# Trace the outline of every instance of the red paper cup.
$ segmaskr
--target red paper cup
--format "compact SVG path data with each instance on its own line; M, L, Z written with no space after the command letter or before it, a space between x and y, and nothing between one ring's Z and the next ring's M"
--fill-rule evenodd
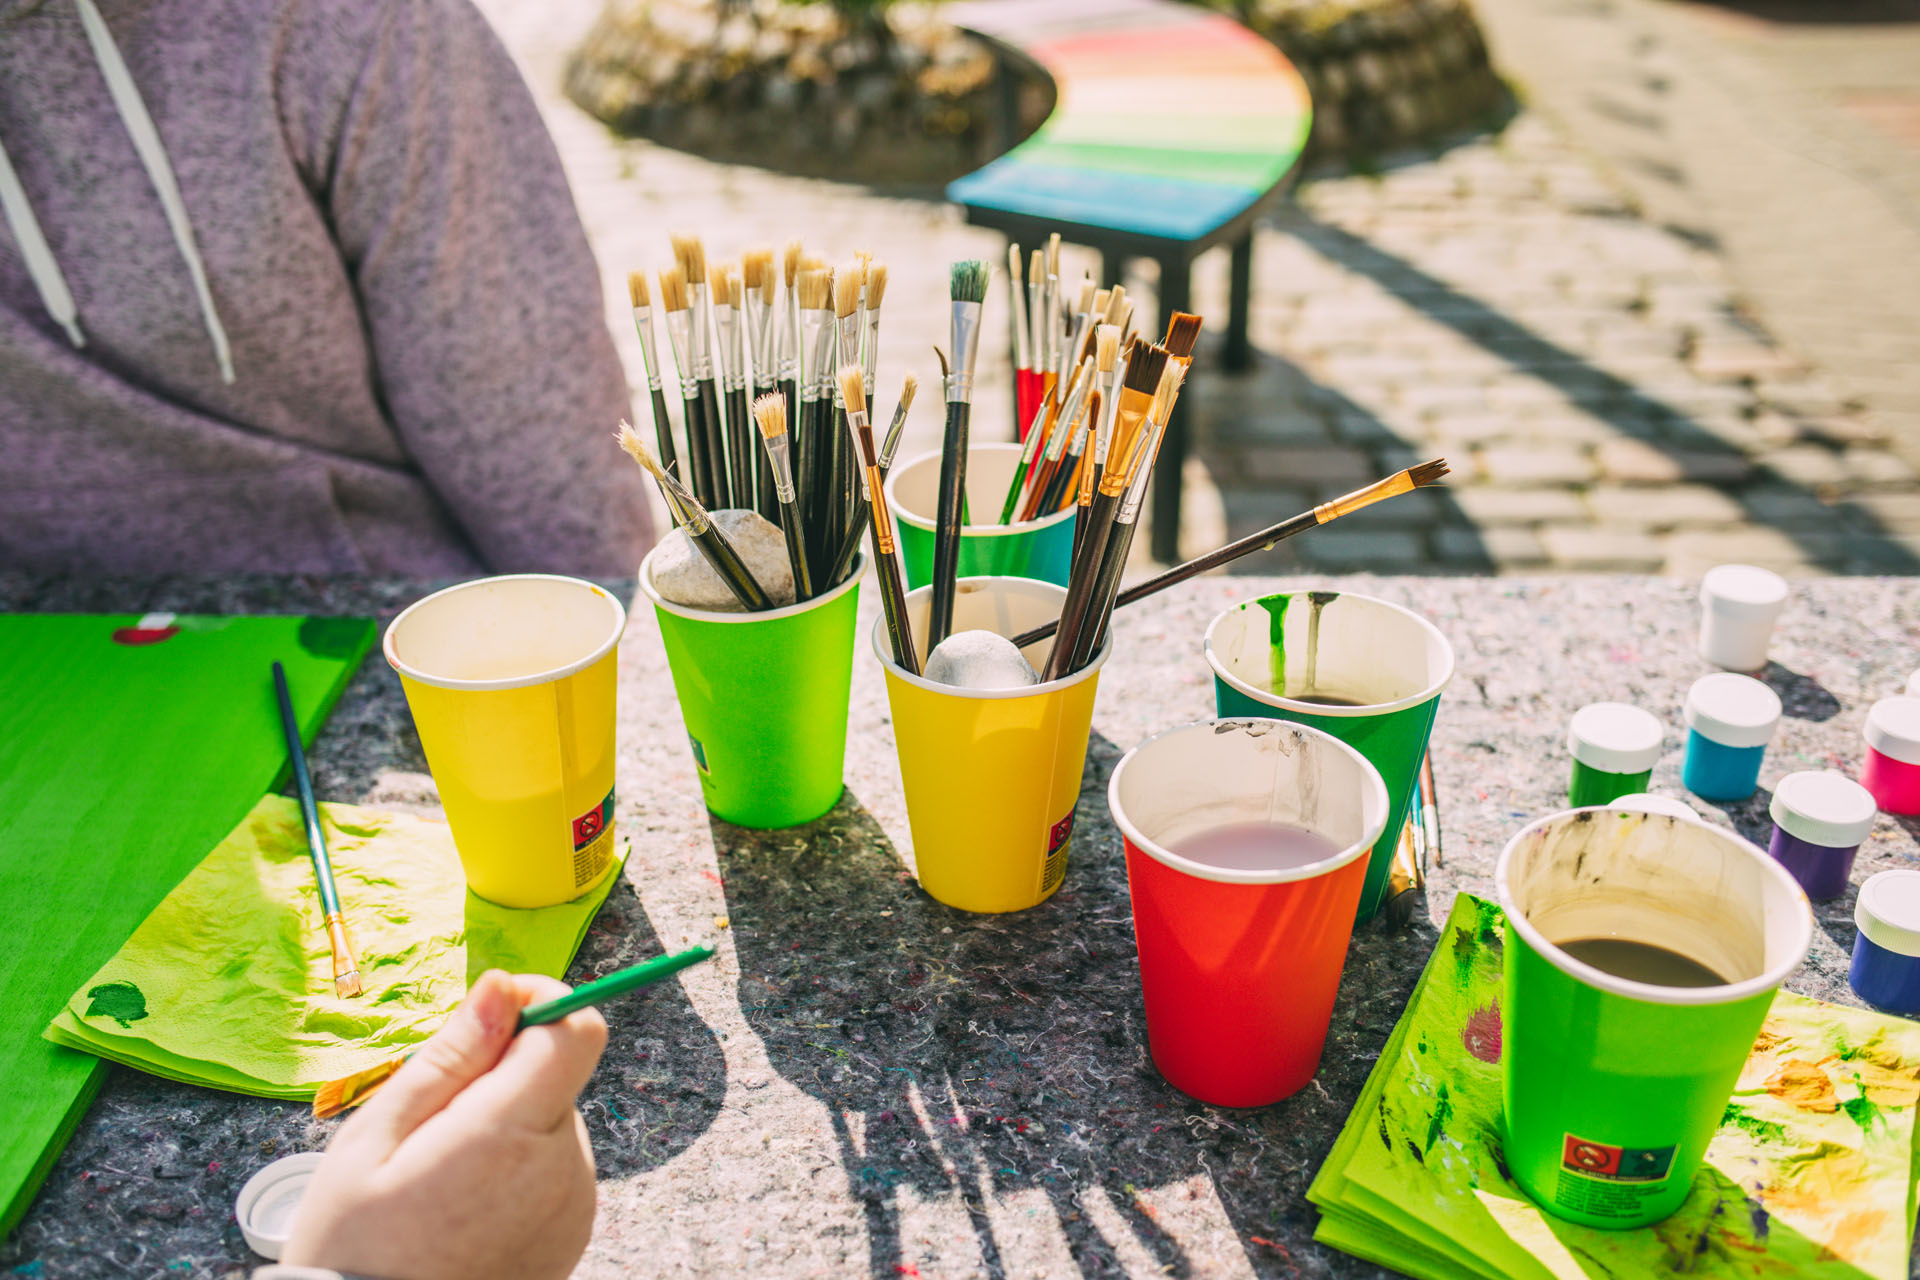
M1354 749L1310 725L1266 719L1208 720L1162 732L1133 748L1114 770L1109 788L1109 808L1124 837L1151 1055L1170 1084L1204 1103L1241 1108L1270 1104L1303 1089L1317 1071L1372 846L1384 830L1389 797L1378 771ZM1283 822L1330 838L1340 852L1313 863L1285 869L1230 869L1198 863L1167 847L1220 826L1248 822Z

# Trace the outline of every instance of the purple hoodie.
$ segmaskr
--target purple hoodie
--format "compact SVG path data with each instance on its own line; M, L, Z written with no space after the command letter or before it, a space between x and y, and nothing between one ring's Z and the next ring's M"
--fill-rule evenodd
M605 318L596 270L556 154L516 68L470 0L0 0L0 568L85 572L277 571L435 576L531 570L619 576L633 572L650 536L639 476L610 438L630 401Z

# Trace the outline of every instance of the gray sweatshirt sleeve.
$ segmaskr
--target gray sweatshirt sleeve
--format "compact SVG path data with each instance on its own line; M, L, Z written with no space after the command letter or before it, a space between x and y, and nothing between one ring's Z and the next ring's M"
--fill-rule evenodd
M378 389L406 449L486 564L494 571L551 571L610 576L633 573L651 538L640 476L611 439L618 420L631 412L625 378L609 334L597 270L553 144L515 65L470 0L385 0L377 33L344 108L322 195L362 307L374 355Z

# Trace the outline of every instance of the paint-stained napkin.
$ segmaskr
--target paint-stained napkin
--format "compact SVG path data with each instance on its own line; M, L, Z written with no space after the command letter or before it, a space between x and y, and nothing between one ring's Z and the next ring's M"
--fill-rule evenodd
M331 957L298 805L270 794L155 908L114 957L73 994L45 1032L50 1040L164 1077L248 1094L291 1099L310 1098L318 1085L407 1052L433 1032L479 974L489 968L561 976L619 871L586 896L561 906L519 911L487 902L468 893L446 824L353 805L321 804L321 817L365 988L361 996L345 1000L333 994Z
M1920 1024L1782 993L1778 995L1688 1199L1674 1216L1652 1227L1613 1232L1566 1224L1539 1211L1506 1175L1500 1147L1502 948L1506 923L1497 905L1462 893L1410 1002L1308 1196L1323 1210L1315 1240L1419 1277L1518 1277L1584 1280L1591 1276L1658 1275L1906 1279L1914 1219L1912 1144L1920 1085Z

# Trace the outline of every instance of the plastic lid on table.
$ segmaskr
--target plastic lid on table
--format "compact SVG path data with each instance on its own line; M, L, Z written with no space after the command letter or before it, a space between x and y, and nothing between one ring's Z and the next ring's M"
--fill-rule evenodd
M1773 822L1787 834L1819 846L1836 849L1855 848L1869 835L1878 809L1873 796L1863 786L1840 773L1831 770L1791 772L1776 785L1769 809Z
M1861 885L1856 904L1855 921L1861 935L1887 950L1907 956L1920 957L1920 870L1898 869L1878 872Z
M1869 709L1864 734L1867 744L1881 754L1902 763L1920 765L1920 696L1894 696L1875 702Z
M236 1200L235 1215L247 1243L256 1253L271 1260L277 1260L290 1235L299 1204L324 1157L322 1152L303 1152L278 1159L254 1173L243 1186Z
M1663 726L1651 713L1632 705L1615 702L1599 702L1580 708L1573 716L1569 727L1568 744L1574 759L1587 766L1607 773L1633 775L1649 771L1660 758Z
M1783 606L1789 588L1786 580L1776 573L1761 567L1739 564L1727 564L1711 568L1702 578L1700 596L1702 604L1725 617L1754 620L1772 620Z
M1771 738L1783 713L1782 703L1776 692L1764 683L1749 676L1731 672L1719 672L1702 677L1691 686L1685 699L1684 720L1689 727L1715 743L1734 748L1764 746Z
M1682 800L1674 797L1642 792L1618 796L1607 802L1605 807L1617 810L1664 815L1700 821L1700 816Z

